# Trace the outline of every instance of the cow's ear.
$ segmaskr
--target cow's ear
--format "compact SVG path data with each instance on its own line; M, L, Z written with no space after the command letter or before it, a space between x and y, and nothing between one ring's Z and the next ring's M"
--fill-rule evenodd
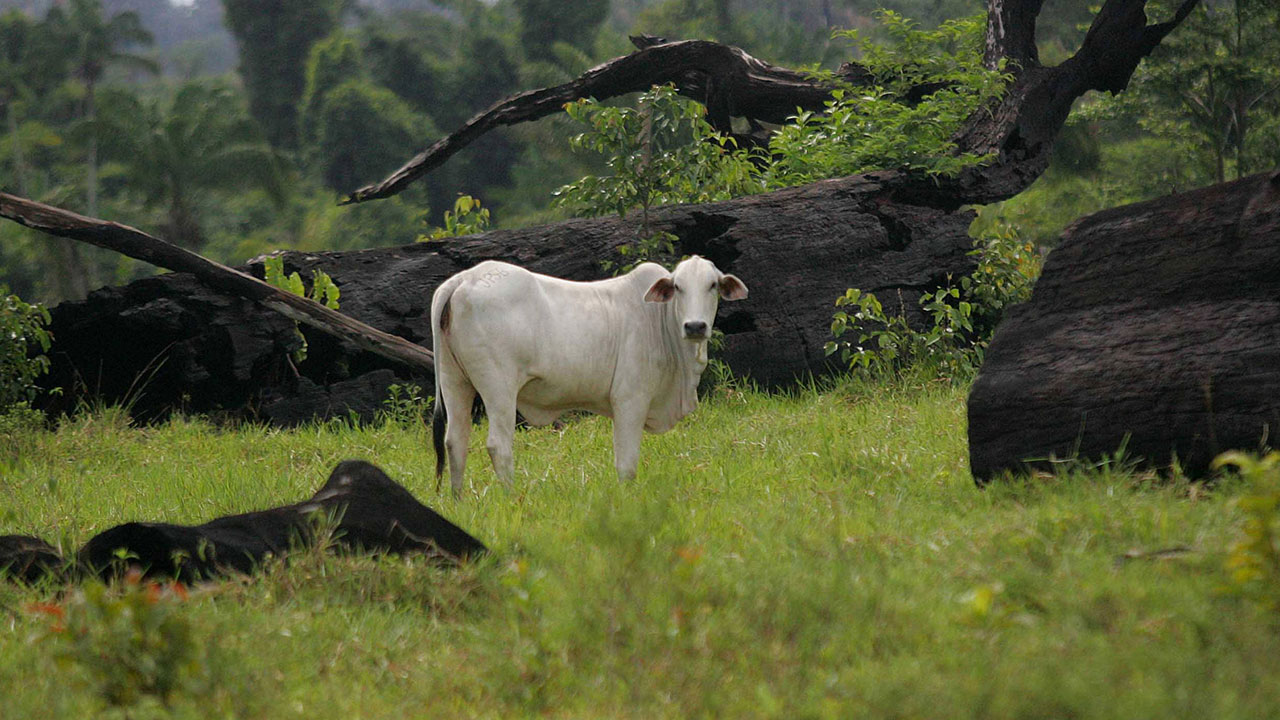
M673 297L675 290L675 285L673 280L669 277L663 277L658 280L649 288L644 297L645 302L651 302L660 303L669 301Z
M729 301L740 300L747 298L748 294L748 290L744 283L738 278L731 274L724 274L719 281L719 291L722 298Z

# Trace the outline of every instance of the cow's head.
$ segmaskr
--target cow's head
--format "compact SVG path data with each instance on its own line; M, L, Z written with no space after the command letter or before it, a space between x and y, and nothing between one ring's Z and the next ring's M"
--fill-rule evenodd
M695 255L680 262L671 274L654 282L643 298L648 302L672 303L675 316L680 324L680 331L685 339L693 341L704 341L709 338L720 298L731 301L747 298L748 290L744 283L734 275L721 273L712 262Z

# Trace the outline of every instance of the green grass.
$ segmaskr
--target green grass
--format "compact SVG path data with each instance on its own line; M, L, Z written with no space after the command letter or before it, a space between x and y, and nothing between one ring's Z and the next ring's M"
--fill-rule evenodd
M200 586L175 607L200 647L198 670L165 712L192 717L481 717L1256 718L1274 716L1280 700L1280 638L1275 615L1222 591L1226 550L1241 532L1232 499L1245 491L1238 481L1211 490L1119 472L1019 480L978 491L967 472L964 388L845 385L782 396L721 390L670 434L645 437L638 481L621 486L613 476L609 423L597 417L517 434L515 488L498 485L483 450L483 427L473 435L469 492L459 501L436 491L429 439L423 428L322 426L292 431L251 428L227 431L188 419L136 430L109 411L70 421L54 432L18 432L0 437L0 533L32 533L71 548L111 525L132 519L190 522L298 500L314 491L341 458L367 458L496 550L494 558L451 572L411 559L332 558L312 553L254 576ZM104 707L92 681L95 660L66 660L67 633L53 633L33 602L82 603L73 592L0 584L0 717L80 717ZM1191 549L1163 560L1143 553L1176 547ZM136 717L164 710L149 704Z

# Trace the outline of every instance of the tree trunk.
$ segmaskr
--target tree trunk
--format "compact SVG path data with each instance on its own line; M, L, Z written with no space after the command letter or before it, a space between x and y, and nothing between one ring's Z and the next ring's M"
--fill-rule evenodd
M205 242L202 230L199 223L179 189L175 187L168 213L168 235L176 245L197 252L201 250Z
M5 104L7 127L11 140L12 147L14 175L19 193L27 195L26 169L23 149L15 112L13 108L14 101L11 97Z
M84 118L89 124L88 144L86 159L86 202L88 216L97 216L98 212L97 201L98 188L97 175L97 133L94 123L96 117L95 90L93 81L86 81L84 104Z
M896 304L899 297L912 318L919 319L918 296L972 270L967 229L972 214L888 204L875 177L862 176L715 204L653 208L649 224L679 237L677 253L699 253L742 278L752 288L748 300L724 305L717 325L726 335L721 357L735 370L769 387L830 371L824 350L836 298L851 286L865 288ZM262 308L223 296L183 273L143 279L124 287L100 289L83 302L54 307L52 329L57 339L49 384L64 387L64 395L46 399L52 409L70 409L85 392L112 402L131 401L136 417L152 418L173 408L250 417L286 424L353 412L368 418L380 410L390 383L414 382L430 390L432 378L306 329L309 357L292 373L285 358L297 341L290 325ZM329 273L342 290L341 313L428 347L430 294L446 277L486 259L505 259L543 273L579 280L606 278L599 261L619 258L616 249L635 240L639 219L592 219L397 247L342 253L284 253L286 270L308 276L315 267Z
M1098 213L1078 221L1066 230L1058 248L1049 257L1030 301L1013 309L996 334L969 399L970 468L980 482L1029 466L1044 469L1092 464L1123 449L1126 462L1163 470L1175 465L1192 477L1203 476L1216 454L1229 449L1258 450L1274 445L1280 422L1280 273L1280 171Z

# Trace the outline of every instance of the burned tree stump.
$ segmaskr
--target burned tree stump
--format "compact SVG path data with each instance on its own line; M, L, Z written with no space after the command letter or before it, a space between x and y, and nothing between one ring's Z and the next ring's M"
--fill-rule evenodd
M1102 212L1081 219L1065 230L1060 247L1049 256L1030 302L1013 309L996 334L969 399L970 464L975 478L982 483L1009 471L1052 467L1057 459L1099 460L1124 448L1127 459L1147 468L1166 469L1175 464L1192 477L1205 475L1214 456L1228 449L1257 450L1274 443L1280 431L1280 204L1280 171Z

